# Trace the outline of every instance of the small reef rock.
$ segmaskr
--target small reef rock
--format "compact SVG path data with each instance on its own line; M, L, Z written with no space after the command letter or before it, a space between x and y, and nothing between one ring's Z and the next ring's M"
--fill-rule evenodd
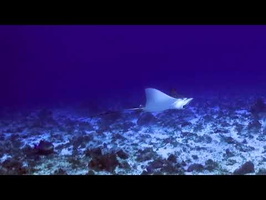
M2 164L0 168L0 172L3 174L8 175L23 175L28 174L29 169L28 171L27 167L24 167L22 162L15 159L9 159L5 160Z
M102 151L100 147L97 148L89 149L85 151L85 155L94 158L92 157L97 157L102 156Z
M196 171L200 172L204 170L204 166L200 164L193 164L189 166L187 170L189 172Z
M207 170L212 171L218 168L219 166L219 164L211 159L208 159L205 163L205 167L203 167Z
M89 163L88 166L90 169L96 170L94 171L99 171L104 170L110 172L114 172L115 168L120 164L115 154L104 154L106 155L94 156L92 159Z
M175 157L172 153L170 156L169 154L169 158L168 156L167 160L173 163L176 163L177 161L176 155Z
M124 159L125 159L129 158L128 154L123 151L124 150L120 150L116 153L119 158Z
M255 172L254 168L254 164L252 162L248 161L249 162L244 163L242 166L235 170L233 174L236 175L242 175L250 173L254 173Z
M35 152L40 155L48 155L54 153L54 145L50 142L42 140L41 140L38 145L35 145L34 148Z
M146 174L156 175L171 174L175 174L180 175L184 174L184 170L182 166L179 164L175 162L172 162L168 160L158 158L158 159L155 160L151 162L150 163L146 169L143 173Z

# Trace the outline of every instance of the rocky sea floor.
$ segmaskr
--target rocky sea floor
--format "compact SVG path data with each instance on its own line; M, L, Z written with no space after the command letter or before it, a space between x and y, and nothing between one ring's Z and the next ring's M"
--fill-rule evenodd
M75 109L61 108L42 108L20 111L11 111L7 109L2 109L0 115L0 175L7 175L211 175L266 174L266 132L264 128L265 123L261 116L266 113L265 104L253 97L232 99L228 97L220 97L216 96L208 99L199 98L194 100L185 110L170 110L157 114L152 113L106 111L93 116L77 113Z

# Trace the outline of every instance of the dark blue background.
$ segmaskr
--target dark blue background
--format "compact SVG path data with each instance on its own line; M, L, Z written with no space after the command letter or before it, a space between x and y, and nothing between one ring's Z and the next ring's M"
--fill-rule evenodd
M144 87L153 87L167 91L170 88L175 88L182 93L192 96L197 93L210 90L226 91L233 88L239 91L249 88L261 89L265 88L266 26L215 25L171 25L111 25L107 26L99 25L73 25L65 26L53 25L49 26L39 25L1 26L0 28L0 82L1 96L0 101L2 105L20 104L51 103L60 101L65 102L103 98L114 98L117 94L126 99L137 95L144 96Z

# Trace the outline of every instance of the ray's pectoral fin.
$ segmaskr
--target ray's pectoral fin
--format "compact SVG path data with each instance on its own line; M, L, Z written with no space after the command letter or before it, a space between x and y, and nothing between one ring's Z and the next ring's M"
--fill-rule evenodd
M145 88L146 96L146 104L144 108L145 111L154 112L160 112L169 109L171 109L173 104L176 100L176 99L156 89L152 88L147 88L146 90Z

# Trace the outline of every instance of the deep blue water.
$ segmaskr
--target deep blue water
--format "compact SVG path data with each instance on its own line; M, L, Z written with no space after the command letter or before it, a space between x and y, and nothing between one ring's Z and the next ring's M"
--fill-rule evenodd
M118 95L135 97L143 95L144 87L153 87L161 89L175 88L182 93L191 95L211 90L216 91L230 89L236 89L236 91L247 90L250 86L259 90L265 88L265 61L266 41L265 36L266 26L230 25L159 25L111 25L107 26L101 25L81 25L63 26L33 25L7 26L1 25L0 30L0 75L1 103L18 105L44 103L53 103L58 101L69 102L87 99L108 98Z

